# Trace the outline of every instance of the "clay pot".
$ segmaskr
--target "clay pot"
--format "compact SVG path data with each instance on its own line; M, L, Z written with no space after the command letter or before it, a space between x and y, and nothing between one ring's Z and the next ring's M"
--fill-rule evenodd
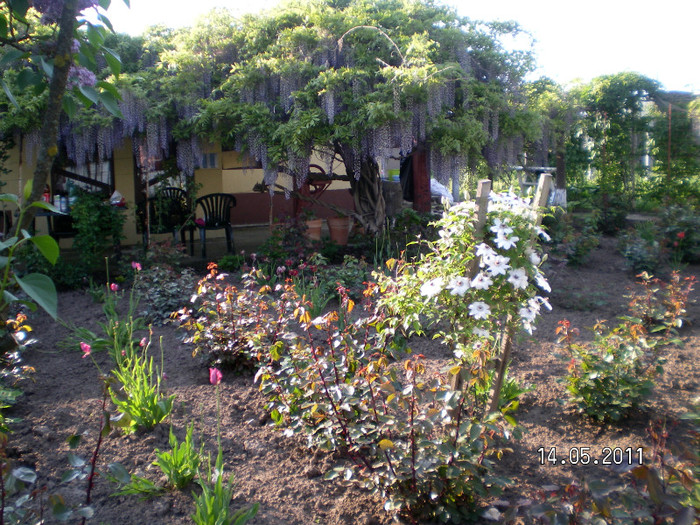
M350 231L352 224L351 218L346 216L344 217L331 217L327 219L330 237L332 241L339 245L347 245Z
M306 221L307 230L306 231L306 235L309 239L319 241L321 240L321 231L323 222L322 219L311 219Z

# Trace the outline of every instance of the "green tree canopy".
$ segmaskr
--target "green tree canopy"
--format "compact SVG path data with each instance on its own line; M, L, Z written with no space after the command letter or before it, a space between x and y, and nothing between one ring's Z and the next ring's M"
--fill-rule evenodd
M645 104L654 100L660 90L660 83L636 73L625 72L596 78L590 83L581 87L577 94L584 112L584 124L586 135L592 142L592 166L597 170L599 183L604 193L618 193L622 190L630 192L634 189L635 177L640 167L640 159L645 150L644 146L645 134L649 131L651 122L648 111L645 111Z
M376 160L389 155L395 148L408 155L416 146L429 149L434 176L444 182L471 163L483 158L494 169L503 159L506 139L520 136L528 129L526 104L519 87L531 64L529 55L505 51L499 38L519 32L516 24L473 22L432 1L400 0L365 1L361 0L318 0L292 3L270 14L244 17L236 30L236 59L229 74L206 102L197 123L199 131L232 147L245 148L261 161L268 183L272 185L280 169L292 175L299 185L306 179L310 155L315 152L325 159L330 172L334 162L342 162L353 186L356 208L370 229L380 229L385 217Z

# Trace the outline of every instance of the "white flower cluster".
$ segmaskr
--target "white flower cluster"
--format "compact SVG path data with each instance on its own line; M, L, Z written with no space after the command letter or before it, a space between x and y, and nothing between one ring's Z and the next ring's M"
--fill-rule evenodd
M468 268L459 268L460 274L452 277L436 277L429 280L420 287L420 295L431 301L445 291L454 296L467 297L469 316L478 321L488 320L497 304L492 300L504 286L509 286L522 297L523 303L518 312L523 328L532 334L534 322L543 306L552 309L545 298L527 291L531 283L547 292L552 290L539 268L543 258L528 244L533 235L547 235L535 223L536 214L527 201L511 193L491 194L489 212L490 218L487 239L474 247L474 252L478 265L478 272L472 277L466 275ZM468 221L475 217L474 203L456 205L444 215L439 244L446 245L453 239L459 238L468 228ZM478 337L488 337L488 330L478 327L471 331ZM493 288L493 294L483 293Z

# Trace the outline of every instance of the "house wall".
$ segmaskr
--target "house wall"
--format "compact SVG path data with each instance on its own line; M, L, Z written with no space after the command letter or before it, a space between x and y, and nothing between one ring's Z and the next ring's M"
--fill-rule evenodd
M285 198L284 194L275 194L272 198L267 191L262 192L254 191L252 187L263 181L263 172L252 159L237 152L221 150L220 145L208 144L202 147L202 154L216 153L217 165L195 170L195 182L200 185L197 195L220 192L233 194L238 202L232 213L232 223L236 226L267 224L270 220L281 220L293 214L293 200ZM123 245L134 245L142 243L142 235L137 232L135 210L134 160L131 139L126 139L121 147L113 152L115 190L120 192L126 201ZM10 172L1 179L6 183L0 192L20 194L20 185L33 176L35 165L35 158L20 167L19 147L14 147L11 152L6 167ZM350 185L344 181L333 181L331 185L321 196L321 200L349 210L353 210L353 200L349 191ZM330 209L314 204L310 208L318 218L335 215ZM46 218L40 217L35 221L37 234L48 233ZM292 188L291 177L280 174L277 184L286 188ZM60 241L61 247L71 247L72 239L63 237ZM219 237L225 235L223 230L208 232L207 237ZM344 174L344 166L336 165L333 170L339 174ZM155 240L169 239L169 234L154 235ZM314 158L311 162L320 165L325 164ZM26 151L22 158L27 159Z

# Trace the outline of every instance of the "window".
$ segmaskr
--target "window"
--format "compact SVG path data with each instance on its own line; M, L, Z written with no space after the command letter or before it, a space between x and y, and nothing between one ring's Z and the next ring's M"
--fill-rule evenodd
M204 169L214 169L218 168L218 153L206 153L202 155L200 167Z

